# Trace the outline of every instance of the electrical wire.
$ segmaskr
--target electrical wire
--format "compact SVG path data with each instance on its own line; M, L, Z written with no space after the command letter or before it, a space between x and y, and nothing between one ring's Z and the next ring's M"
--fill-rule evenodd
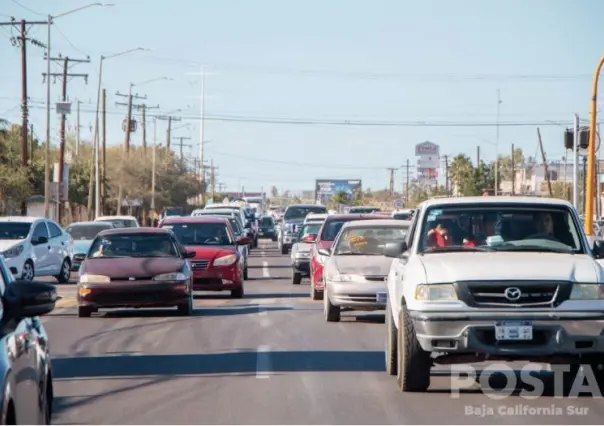
M29 12L38 16L41 16L46 17L47 15L37 12L22 4L16 0L12 0L13 3L25 10Z

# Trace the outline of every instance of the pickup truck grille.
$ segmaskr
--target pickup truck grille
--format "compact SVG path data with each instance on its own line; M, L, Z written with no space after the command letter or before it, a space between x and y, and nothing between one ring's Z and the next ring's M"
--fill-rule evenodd
M491 308L513 307L522 308L541 308L558 305L569 298L572 288L572 283L566 282L538 281L464 281L455 284L459 298L469 306Z

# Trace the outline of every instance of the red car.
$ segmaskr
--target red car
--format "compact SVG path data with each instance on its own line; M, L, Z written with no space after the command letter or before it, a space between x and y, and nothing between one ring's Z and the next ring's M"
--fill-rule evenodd
M317 250L324 249L329 249L333 243L340 230L345 222L360 220L376 220L383 219L384 215L374 214L336 214L327 216L327 217L320 230L317 238L311 249L310 274L311 283L310 288L310 293L312 300L322 300L324 288L323 275L323 266L325 262L325 256L319 254Z
M245 237L236 239L228 217L192 216L188 217L167 217L159 223L159 227L171 229L177 239L185 248L186 252L195 252L189 260L193 274L193 291L230 291L233 298L242 298L244 294L244 274L245 260L238 251L237 246L250 244L250 240Z

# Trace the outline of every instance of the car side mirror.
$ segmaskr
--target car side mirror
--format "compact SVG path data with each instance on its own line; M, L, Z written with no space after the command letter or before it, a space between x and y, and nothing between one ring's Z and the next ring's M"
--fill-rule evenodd
M48 237L43 236L39 236L37 239L33 240L32 241L32 245L39 245L43 244L48 243L49 240Z
M317 237L317 235L315 234L308 234L302 238L302 241L306 243L314 243Z
M194 251L185 251L184 254L184 258L189 259L194 258L196 256L196 252Z
M407 244L404 240L403 242L387 243L383 250L383 255L387 257L394 258L399 258L404 252L408 250Z
M323 248L324 249L319 249L318 252L319 255L328 256L332 255L331 254L331 251L332 250Z
M593 248L593 252L594 256L596 259L600 259L604 258L604 241L600 240L595 240L594 243Z
M53 311L58 297L55 285L37 281L15 280L9 285L3 298L5 312L4 314L6 318L20 319L45 315Z
M240 237L237 241L237 245L247 245L251 242L249 238L245 237Z

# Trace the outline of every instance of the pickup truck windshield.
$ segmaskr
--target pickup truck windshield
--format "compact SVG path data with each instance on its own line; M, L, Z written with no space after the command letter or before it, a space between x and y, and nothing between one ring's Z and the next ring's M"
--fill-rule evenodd
M498 251L525 251L544 252L585 253L582 237L582 232L574 216L566 206L547 205L547 204L482 203L468 206L436 206L428 209L422 219L420 244L419 242L418 252L441 252L448 247L485 247Z
M284 216L284 220L295 219L303 219L310 213L327 214L327 209L323 206L312 206L304 207L300 206L298 207L289 207L286 211Z

